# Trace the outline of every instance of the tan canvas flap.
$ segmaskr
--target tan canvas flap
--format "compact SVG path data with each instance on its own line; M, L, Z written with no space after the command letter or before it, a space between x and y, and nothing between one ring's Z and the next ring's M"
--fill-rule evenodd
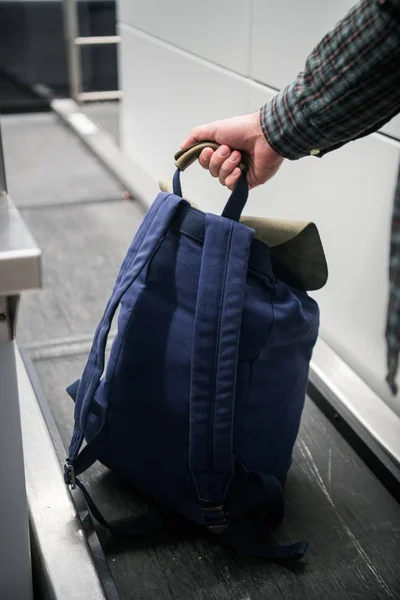
M244 216L240 219L242 223L255 230L255 237L270 247L271 253L295 275L307 291L315 291L320 289L326 284L328 277L328 268L322 242L316 225L312 222L284 219ZM172 192L172 186L167 180L159 181L160 191ZM189 203L195 208L199 208L194 202L186 198Z

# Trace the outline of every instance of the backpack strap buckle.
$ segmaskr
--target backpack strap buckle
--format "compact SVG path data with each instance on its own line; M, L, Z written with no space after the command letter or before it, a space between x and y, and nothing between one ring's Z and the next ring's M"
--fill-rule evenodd
M68 458L64 464L64 481L66 485L70 486L71 490L77 489L76 488L76 481L74 465L71 462Z
M205 522L206 528L214 533L219 534L226 530L227 526L227 521L223 506L222 504L218 506L210 507L203 507L203 515Z

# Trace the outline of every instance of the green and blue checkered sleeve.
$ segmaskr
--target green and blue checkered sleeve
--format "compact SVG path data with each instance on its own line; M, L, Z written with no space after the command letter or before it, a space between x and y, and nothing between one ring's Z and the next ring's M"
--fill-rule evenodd
M357 3L331 32L326 35L309 56L304 69L293 83L285 88L260 110L260 119L264 134L271 147L282 156L294 160L311 154L321 156L349 142L378 130L400 111L400 11L393 6L398 0L363 0Z

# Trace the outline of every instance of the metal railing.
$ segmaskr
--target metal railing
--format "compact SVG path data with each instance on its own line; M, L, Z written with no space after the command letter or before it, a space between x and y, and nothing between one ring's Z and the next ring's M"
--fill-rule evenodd
M77 0L64 0L64 22L67 47L69 83L71 98L78 104L91 101L99 101L116 100L122 98L122 92L118 90L92 91L87 92L83 91L82 80L82 71L81 48L87 46L119 44L121 39L119 35L113 36L91 36L83 37L79 35L79 17L77 4Z
M24 463L20 416L19 392L16 369L15 346L15 335L18 303L20 293L24 290L40 286L40 252L13 203L7 195L5 171L0 130L0 508L0 597L9 600L33 599L27 503L24 470Z
M6 181L5 170L3 155L3 149L1 135L1 129L0 131L0 194L5 194L7 189Z

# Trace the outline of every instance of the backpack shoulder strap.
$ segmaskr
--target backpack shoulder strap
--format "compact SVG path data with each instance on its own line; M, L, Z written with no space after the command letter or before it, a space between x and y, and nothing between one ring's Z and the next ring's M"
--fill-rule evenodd
M174 195L162 193L157 198L148 212L129 249L116 281L113 292L95 334L85 369L76 392L75 407L75 424L69 451L69 457L64 469L66 483L74 474L74 469L83 440L89 414L92 408L94 396L104 369L105 357L105 349L109 331L117 308L124 294L146 265L155 251L160 240L165 233L172 218L177 208L184 200ZM87 468L97 460L99 442L96 435L84 449L85 459L81 461L80 473ZM101 436L102 427L99 432Z
M225 218L207 214L205 234L197 296L192 347L191 370L189 458L191 471L199 498L203 505L205 524L214 530L224 526L223 503L234 472L233 441L233 421L236 387L237 362L250 247L254 231L246 226Z

